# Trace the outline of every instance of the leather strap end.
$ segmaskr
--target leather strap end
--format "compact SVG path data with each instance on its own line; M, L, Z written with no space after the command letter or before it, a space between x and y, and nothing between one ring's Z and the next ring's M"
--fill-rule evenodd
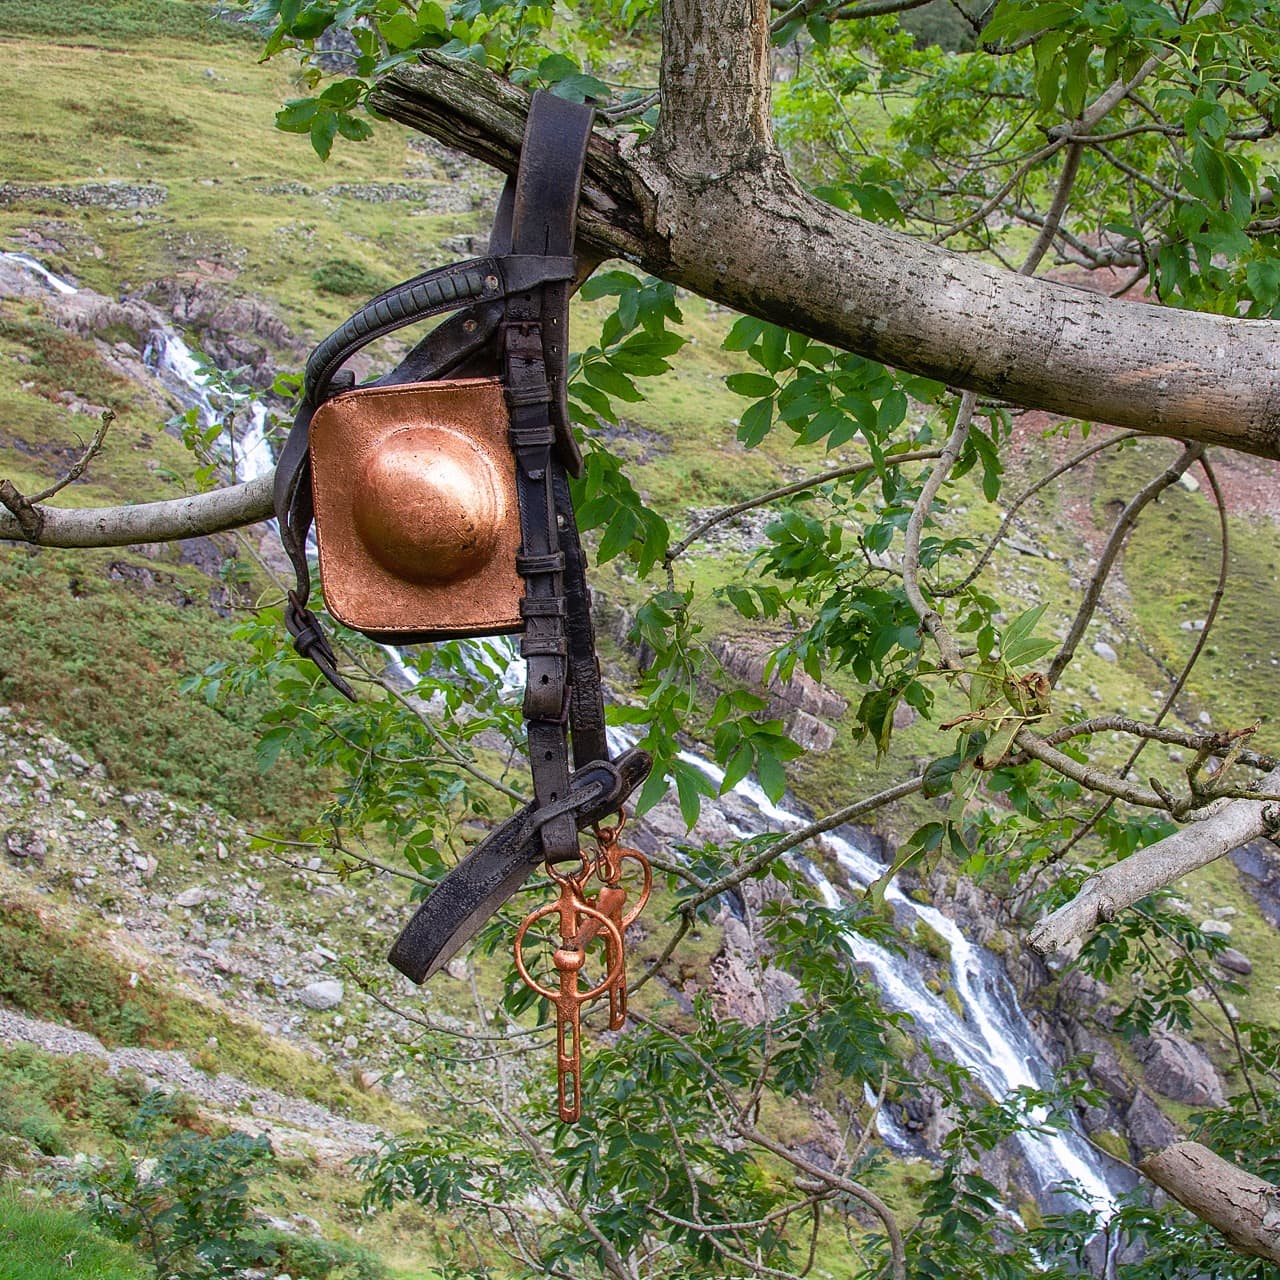
M300 655L313 663L330 684L352 703L357 700L355 692L348 682L338 673L337 658L316 616L300 604L295 592L290 591L285 613L286 627L294 638L294 648Z

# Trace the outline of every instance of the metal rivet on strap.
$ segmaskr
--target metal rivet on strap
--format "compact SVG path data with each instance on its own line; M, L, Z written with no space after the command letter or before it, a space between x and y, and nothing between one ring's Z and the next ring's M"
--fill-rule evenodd
M498 290L500 282L497 276L491 274L484 277L484 288L488 291L492 292Z

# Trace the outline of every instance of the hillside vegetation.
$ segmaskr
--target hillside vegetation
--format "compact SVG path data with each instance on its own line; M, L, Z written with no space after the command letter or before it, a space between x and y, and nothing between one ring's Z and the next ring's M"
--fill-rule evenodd
M152 1272L91 1229L68 1182L174 1142L270 1139L252 1194L262 1274L369 1280L450 1277L468 1221L442 1185L377 1213L361 1199L383 1135L436 1153L498 1143L488 1099L526 1093L550 1108L552 1056L544 1023L508 989L501 955L454 967L422 992L391 976L382 958L439 846L456 851L509 802L449 797L426 815L438 829L416 833L417 794L379 794L379 754L419 755L434 778L443 765L428 726L385 730L354 767L296 689L297 671L275 648L281 587L279 545L262 528L172 546L71 553L0 544L0 846L0 1274L31 1280L62 1274L129 1280ZM198 463L182 439L181 402L145 371L151 319L167 321L223 370L237 395L252 389L287 423L288 389L271 386L366 295L480 244L500 184L494 176L390 125L321 164L302 139L272 130L273 112L298 89L286 62L256 63L254 35L178 0L80 5L0 1L0 49L16 85L0 127L0 249L25 253L99 299L90 311L0 274L0 476L32 493L69 468L107 410L114 415L101 455L55 501L89 507L174 496L195 486ZM868 455L862 443L742 445L738 429L747 401L724 386L747 357L722 345L734 318L701 299L679 296L684 345L617 422L595 424L647 503L679 534L713 511ZM1204 490L1177 486L1141 518L1096 622L1056 696L1073 712L1154 711L1198 636L1218 574L1218 519ZM1210 645L1174 709L1182 726L1273 726L1279 692L1277 505L1250 461L1223 460L1231 585ZM986 584L1009 619L1043 603L1043 633L1061 637L1119 504L1170 460L1175 445L1150 439L1105 453L1023 505ZM721 644L690 694L703 719L785 621L743 618L725 589L752 582L765 516L754 510L697 544L670 566L670 588L692 592L704 644ZM735 963L755 980L767 966L733 951L742 928L730 910L703 914L673 954L665 953L679 885L662 876L632 963L657 974L636 1007L683 1030L711 1020ZM952 746L936 725L968 707L942 688L931 722L904 707L883 755L825 703L831 745L788 764L784 780L797 808L820 814L913 774ZM1192 918L1218 913L1251 968L1228 993L1237 1013L1280 1027L1280 953L1247 883L1223 862L1178 887ZM661 584L620 555L592 571L607 672L622 698L631 698L642 650L628 630ZM836 1072L765 1105L767 1121L806 1151L871 1114ZM1003 504L1079 445L1079 436L1029 415L1015 420ZM679 794L655 810L637 842L709 863L739 815L714 810L686 836ZM974 891L953 850L908 873L917 897L998 911L999 867ZM910 1222L926 1202L928 1166L890 1157L878 1141L864 1176ZM982 546L1001 520L971 473L938 524ZM1025 976L1008 916L981 925L1046 1029L1054 997ZM1187 1032L1234 1090L1242 1085L1207 991ZM845 1232L861 1240L864 1221L835 1213L821 1226L815 1275L852 1275ZM878 813L874 830L889 850L942 810L918 794ZM921 933L909 943L941 1002L959 1002L943 974L947 942ZM476 730L473 763L516 787L524 784L509 748ZM495 1277L522 1273L493 1240L465 1238L471 1261ZM575 302L575 345L595 343L613 299ZM1172 783L1186 766L1179 751L1156 747L1143 759L1143 773ZM850 671L825 670L821 687L855 708L863 687ZM137 1127L156 1087L181 1099L159 1130ZM1128 1160L1134 1153L1112 1110L1098 1139ZM506 1030L542 1046L526 1058L487 1045ZM341 982L340 1003L308 1008L304 990ZM901 1062L918 1052L906 1027L885 1032ZM1131 1088L1144 1068L1124 1046L1117 1067ZM763 1187L782 1184L782 1163L750 1168ZM1195 1108L1163 1096L1165 1115L1186 1126ZM625 1041L597 1059L627 1071ZM1122 974L1106 999L1129 999ZM1116 734L1110 764L1128 752Z

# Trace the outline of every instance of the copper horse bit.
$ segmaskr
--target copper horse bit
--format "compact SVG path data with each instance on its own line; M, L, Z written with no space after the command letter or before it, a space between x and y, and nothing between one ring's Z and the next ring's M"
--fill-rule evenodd
M647 859L638 851L619 847L618 840L626 816L615 825L594 827L597 849L594 858L583 857L577 870L568 874L548 862L546 871L559 890L558 899L531 912L517 930L514 942L515 965L524 984L555 1007L557 1027L557 1065L559 1116L566 1123L575 1123L581 1115L581 1018L583 1006L607 992L609 999L609 1030L620 1030L626 1022L627 990L625 959L625 931L642 911L652 889L652 871ZM534 923L558 914L559 940L551 958L559 979L555 988L541 984L531 973L524 958L525 938ZM593 986L581 987L588 946L598 938L604 941L605 976ZM629 912L625 910L627 891L622 882L625 862L639 866L643 880L638 900ZM593 897L587 891L593 878L600 884Z

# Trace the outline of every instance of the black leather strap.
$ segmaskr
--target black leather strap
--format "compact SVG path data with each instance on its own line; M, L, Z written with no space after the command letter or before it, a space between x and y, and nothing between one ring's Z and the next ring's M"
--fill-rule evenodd
M582 167L591 130L592 110L540 92L531 102L518 177L503 190L487 256L422 273L372 299L317 346L308 361L301 404L278 463L275 493L281 536L298 578L285 615L296 645L348 697L354 696L337 671L336 658L307 604L310 582L306 546L313 519L309 458L309 425L316 407L354 382L342 368L354 353L380 336L434 315L455 311L414 347L396 368L370 385L387 386L451 377L500 376L506 393L522 542L516 566L525 581L522 652L528 666L524 709L535 801L489 836L442 881L395 942L390 962L417 982L435 972L544 858L553 862L578 858L578 829L617 810L650 772L648 755L632 750L610 764L584 557L573 512L567 476L582 469L566 403L568 303L575 277L574 234ZM569 728L577 773L569 773Z
M567 796L552 809L541 809L536 803L527 805L493 831L438 883L397 937L388 956L390 963L413 981L421 984L439 970L494 912L528 879L543 859L537 829L550 817L567 817L579 831L614 814L648 775L652 761L645 752L633 749L621 754L616 761L598 760L574 773Z

